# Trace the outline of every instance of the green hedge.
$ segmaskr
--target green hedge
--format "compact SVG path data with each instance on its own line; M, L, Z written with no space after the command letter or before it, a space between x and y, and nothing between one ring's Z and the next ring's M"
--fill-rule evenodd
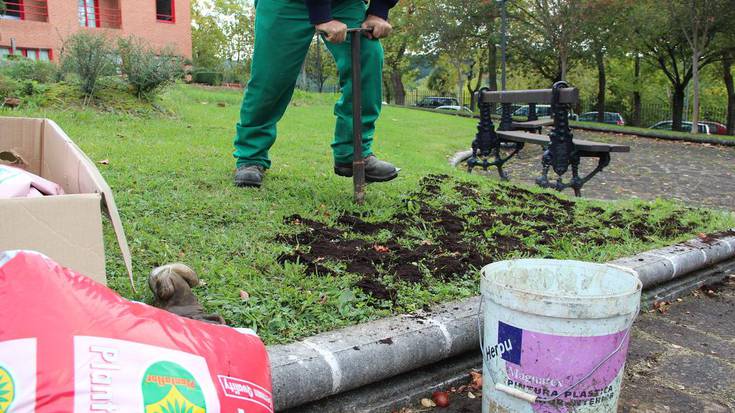
M221 72L207 71L195 71L193 74L193 81L196 83L200 83L215 86L221 85L223 80L223 75Z

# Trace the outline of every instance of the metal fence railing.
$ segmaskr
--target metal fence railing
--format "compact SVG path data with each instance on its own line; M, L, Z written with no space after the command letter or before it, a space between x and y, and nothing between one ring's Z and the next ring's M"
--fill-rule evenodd
M417 106L426 98L439 97L448 99L447 104L455 105L460 104L469 108L474 108L472 104L472 95L466 88L460 93L456 92L450 93L416 89L406 91L402 104L406 106ZM656 103L645 103L641 105L639 127L649 127L658 122L672 119L671 105ZM727 106L702 105L700 109L700 120L713 121L726 124ZM605 107L605 112L616 112L622 115L627 125L633 126L634 114L632 108L625 105L611 103ZM582 102L575 110L578 114L597 111L596 104L589 102ZM303 90L318 92L317 86L313 83L300 78L297 87ZM323 93L339 93L338 85L329 84L322 88ZM399 104L397 97L384 93L383 100L391 105ZM685 121L691 119L693 109L690 104L685 110L683 117Z
M640 127L649 127L658 122L672 119L671 105L662 104L642 104L640 114ZM727 116L727 106L717 106L703 105L700 109L700 120L704 120L717 122L725 124ZM631 125L634 118L633 109L626 106L611 104L606 106L605 111L610 112L616 112L621 114L625 120L627 124ZM594 104L587 103L582 105L580 113L591 112L598 110ZM683 120L686 121L692 119L693 109L691 106L683 111Z

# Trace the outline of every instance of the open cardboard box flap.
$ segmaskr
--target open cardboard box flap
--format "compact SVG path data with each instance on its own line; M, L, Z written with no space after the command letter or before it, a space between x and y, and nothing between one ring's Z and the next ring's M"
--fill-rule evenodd
M55 122L48 119L18 118L1 117L0 122L0 162L25 169L59 184L67 194L98 194L101 198L101 206L111 221L130 281L134 289L131 256L122 224L111 189L99 172L95 165ZM1 200L12 206L18 206L19 199L13 200ZM33 208L24 204L23 209L33 212ZM62 207L69 208L79 204L71 203ZM35 202L45 199L58 197L42 197ZM52 203L46 202L49 206L53 207Z

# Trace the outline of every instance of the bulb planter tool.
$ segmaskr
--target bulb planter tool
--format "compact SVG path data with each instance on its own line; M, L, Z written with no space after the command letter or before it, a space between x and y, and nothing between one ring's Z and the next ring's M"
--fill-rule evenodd
M361 73L361 34L372 32L374 28L348 28L346 33L350 34L351 50L352 92L353 144L353 174L354 202L359 205L364 204L366 182L365 175L365 164L362 152L362 96ZM320 31L319 34L326 35L326 33Z

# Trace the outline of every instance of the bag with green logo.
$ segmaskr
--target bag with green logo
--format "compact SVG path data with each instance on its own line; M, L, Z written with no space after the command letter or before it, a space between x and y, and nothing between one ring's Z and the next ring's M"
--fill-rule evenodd
M108 288L57 264L41 254L23 251L0 253L0 300L4 307L3 323L0 329L0 413L11 412L55 413L60 412L226 413L273 413L269 364L265 346L253 332L190 320L144 304L127 301Z

